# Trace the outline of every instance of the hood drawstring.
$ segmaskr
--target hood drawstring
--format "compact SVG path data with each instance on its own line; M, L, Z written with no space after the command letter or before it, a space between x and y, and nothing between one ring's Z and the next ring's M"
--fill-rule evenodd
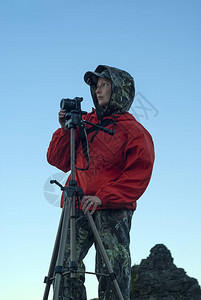
M113 128L112 130L114 133L115 129L116 122L115 118L111 119L108 119L100 120L98 124L97 125L104 127L109 126L107 125L113 124ZM87 129L87 135L94 131L95 131L95 132L91 138L90 141L90 143L92 143L95 137L101 129L100 128L96 129L95 127L90 127L92 128Z
M84 123L81 123L79 127L80 141L81 139L83 153L86 159L87 163L87 167L86 168L82 168L74 167L78 170L86 170L89 168L89 164L90 156L89 151L88 138L87 138L89 134L95 131L95 132L91 138L90 141L90 143L92 143L95 137L101 129L99 128L93 127L93 126L87 129L86 128ZM111 124L113 124L113 128L111 131L114 135L115 131L115 129L116 121L114 116L112 119L105 119L101 121L99 121L97 125L101 126L105 128L107 126ZM106 134L108 134L107 132Z

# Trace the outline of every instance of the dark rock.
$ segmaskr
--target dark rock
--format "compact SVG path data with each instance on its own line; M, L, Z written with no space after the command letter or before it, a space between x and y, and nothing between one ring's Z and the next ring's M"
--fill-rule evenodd
M147 259L142 260L139 266L133 266L132 271L131 300L189 300L201 300L201 290L197 280L186 275L186 272L181 268L177 268L173 261L171 254L167 247L162 244L157 244L151 249L150 254Z

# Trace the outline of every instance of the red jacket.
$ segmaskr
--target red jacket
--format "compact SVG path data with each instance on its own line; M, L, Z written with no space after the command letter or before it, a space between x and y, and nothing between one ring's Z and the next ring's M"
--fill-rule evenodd
M116 123L115 128L115 134L112 136L99 130L91 143L91 138L94 134L94 132L88 134L90 162L88 170L75 170L75 179L78 184L82 188L85 195L95 195L101 199L103 205L97 209L123 209L136 210L136 202L146 189L151 177L154 160L154 148L152 138L148 132L129 112L122 114L117 114L103 118L108 119L115 118ZM59 128L53 135L52 139L49 146L47 156L48 162L52 165L65 172L70 171L70 130L66 130ZM75 135L76 153L76 167L81 168L86 168L87 162L83 154L82 145L79 136L78 128ZM95 111L95 110L82 118L96 124L99 122ZM106 128L113 129L113 124L109 124ZM90 128L90 125L86 125L86 128ZM60 204L63 205L63 199Z

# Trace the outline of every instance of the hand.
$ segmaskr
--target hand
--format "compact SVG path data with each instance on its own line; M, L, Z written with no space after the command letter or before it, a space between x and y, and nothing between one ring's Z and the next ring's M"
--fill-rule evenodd
M90 213L92 215L95 211L97 207L102 205L102 201L96 196L92 196L88 195L89 196L84 196L81 201L82 209L85 215L89 210L91 207L92 209Z
M59 122L62 128L65 129L67 128L65 128L66 116L66 110L60 110L59 115Z

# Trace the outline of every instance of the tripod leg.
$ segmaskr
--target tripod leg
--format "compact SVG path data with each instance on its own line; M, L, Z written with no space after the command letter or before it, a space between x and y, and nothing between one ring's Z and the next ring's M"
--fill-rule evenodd
M102 255L106 265L108 269L109 275L111 279L112 280L116 290L117 295L119 300L124 300L120 289L114 273L110 263L103 245L99 235L93 219L89 213L88 211L87 215L90 226L94 235L94 237L99 247L100 251Z
M62 212L61 216L57 233L54 247L52 256L48 273L48 276L45 277L44 282L45 284L46 282L45 292L44 290L43 300L47 300L48 298L49 293L52 280L51 280L53 276L58 252L60 240L61 231L62 227L64 211L63 209Z
M70 214L70 208L72 203L72 199L71 197L67 197L66 201L64 203L64 208L63 206L64 213L62 226L61 233L59 248L56 266L55 269L55 277L53 293L53 300L58 300L61 278L63 270L63 266L65 250L67 235L68 230L69 226Z
M77 257L76 250L76 226L75 209L75 205L72 205L71 207L71 211L70 228L71 229L70 232L70 266L69 264L70 270L72 270L77 271L78 267ZM71 278L76 278L76 272L70 272ZM73 200L75 204L75 199L73 199Z

